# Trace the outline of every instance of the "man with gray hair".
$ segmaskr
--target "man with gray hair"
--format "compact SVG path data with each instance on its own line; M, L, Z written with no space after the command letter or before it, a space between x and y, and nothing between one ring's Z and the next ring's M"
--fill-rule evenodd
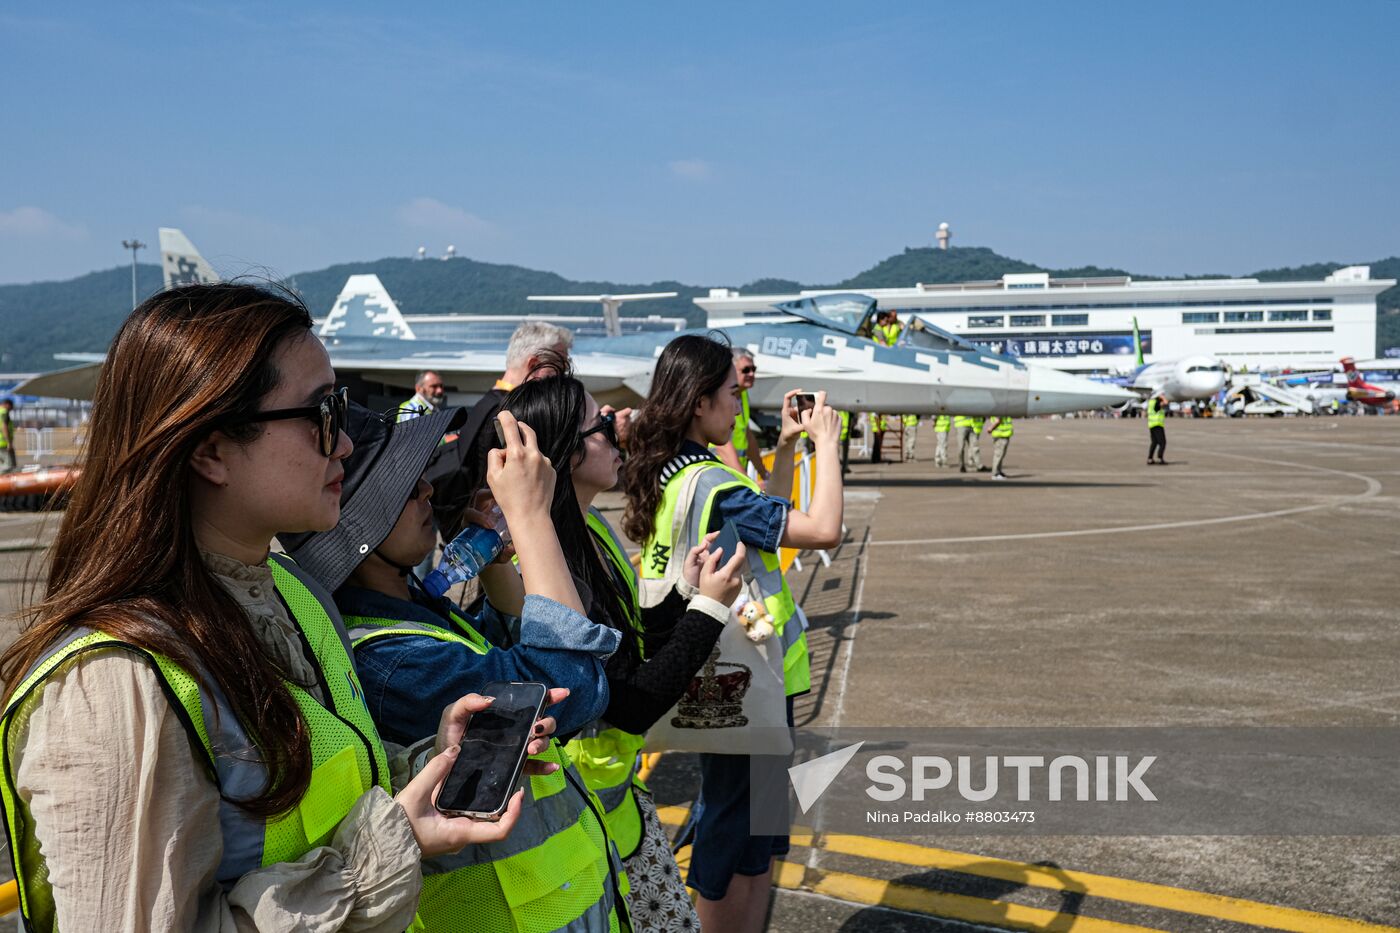
M505 370L495 383L470 410L453 448L441 467L430 472L429 479L434 486L433 505L445 541L461 530L463 510L473 504L468 499L484 484L487 453L496 444L492 423L502 402L511 389L529 379L552 374L552 369L540 367L552 354L567 359L575 335L566 328L543 321L523 321L513 332L507 347Z

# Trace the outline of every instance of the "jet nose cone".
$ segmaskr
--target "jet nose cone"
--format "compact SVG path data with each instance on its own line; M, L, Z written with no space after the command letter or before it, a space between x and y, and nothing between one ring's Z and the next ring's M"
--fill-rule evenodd
M1121 404L1136 398L1135 394L1124 389L1044 367L1028 366L1028 373L1026 415L1052 414L1095 409Z

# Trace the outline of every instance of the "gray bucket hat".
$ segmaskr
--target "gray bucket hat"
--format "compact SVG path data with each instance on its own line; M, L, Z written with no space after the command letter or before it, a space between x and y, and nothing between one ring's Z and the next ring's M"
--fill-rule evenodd
M324 532L278 534L278 540L298 565L333 593L360 563L389 536L415 486L445 433L461 426L467 415L465 408L452 408L398 422L396 410L382 415L353 402L348 406L346 430L354 445L353 453L346 459L339 521L335 528Z

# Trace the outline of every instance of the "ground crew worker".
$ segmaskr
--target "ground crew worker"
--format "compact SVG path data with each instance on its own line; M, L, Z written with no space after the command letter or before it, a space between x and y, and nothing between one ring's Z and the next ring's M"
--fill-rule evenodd
M751 353L747 349L739 348L734 351L734 363L738 376L740 391L740 410L735 420L734 428L730 442L715 448L716 456L728 465L743 472L747 471L748 465L752 465L760 481L767 481L769 472L763 461L762 454L751 426L751 415L748 391L754 385L756 378L756 365Z
M12 421L13 400L9 398L0 399L0 473L9 473L14 471L17 467L15 448L14 431Z
M418 374L415 380L415 395L397 407L399 421L405 421L417 416L429 414L441 410L447 400L444 385L439 374L433 371L423 371Z
M877 343L890 347L896 346L904 327L893 310L883 310L877 313L876 323L872 331L872 339ZM913 460L917 433L918 415L902 415L903 438L902 453L904 460ZM881 462L881 447L884 433L889 427L889 418L894 416L871 416L878 419L872 462Z
M937 444L935 454L935 466L940 468L949 466L948 455L948 438L951 421L950 415L940 414L935 418L934 428Z
M840 436L841 448L841 463L843 476L849 474L849 450L850 446L852 414L847 411L839 412L841 420L841 432Z
M433 793L452 767L467 717L490 702L470 695L449 705L423 751L438 752L394 797L391 780L406 777L415 754L388 755L365 705L337 611L313 579L268 546L280 530L327 530L338 522L342 463L352 448L344 430L344 398L306 307L287 294L235 282L167 288L136 307L117 333L98 379L85 463L55 541L46 599L25 612L29 624L4 656L3 777L0 781L21 911L29 931L307 929L405 930L415 919L423 861L457 851L466 843L504 840L520 816L517 798L498 824L446 817L433 807Z
M1155 464L1166 465L1164 457L1166 446L1165 422L1167 407L1167 401L1163 394L1159 393L1148 400L1147 407L1147 423L1149 430L1150 442L1147 465L1154 465L1154 452L1156 456Z
M967 440L968 450L968 455L965 462L970 464L977 472L988 472L989 468L984 465L980 451L980 438L986 419L982 417L974 417L969 419L969 431Z
M1004 473L1002 467L1005 457L1014 429L1011 416L997 416L992 419L989 432L994 441L994 448L992 468L992 479L997 480L1003 480L1007 478Z
M915 451L919 419L917 415L905 414L903 418L903 457L905 461L915 461Z

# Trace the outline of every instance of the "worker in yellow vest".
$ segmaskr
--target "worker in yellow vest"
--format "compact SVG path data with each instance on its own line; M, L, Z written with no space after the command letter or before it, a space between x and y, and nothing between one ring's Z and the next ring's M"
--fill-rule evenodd
M17 467L14 433L12 418L13 400L7 397L0 400L0 473L6 473L13 472Z
M1002 467L1014 430L1011 416L998 416L993 418L990 423L989 434L993 439L994 447L992 469L992 480L1006 480Z
M883 435L889 428L891 417L903 417L904 432L904 445L902 453L905 459L912 459L912 433L909 429L909 418L913 417L915 428L917 424L917 416L901 416L879 415L873 413L868 417L874 432L872 455L872 463L882 462L882 451ZM899 322L896 312L892 310L880 310L877 315L870 337L878 344L889 347L896 346L903 329L903 324Z
M745 473L751 465L760 482L767 481L768 473L756 436L753 432L748 390L752 388L756 380L756 365L752 353L744 348L737 348L733 351L734 363L738 376L740 391L740 410L736 417L733 431L729 443L714 447L716 456L728 465Z
M935 452L935 466L941 468L949 466L948 453L948 438L952 419L947 414L939 414L934 421L934 430L937 444Z
M1149 429L1150 443L1147 464L1152 466L1156 455L1155 463L1161 465L1167 465L1164 458L1166 445L1165 423L1167 408L1167 401L1165 395L1159 392L1149 399L1147 405L1147 424Z

